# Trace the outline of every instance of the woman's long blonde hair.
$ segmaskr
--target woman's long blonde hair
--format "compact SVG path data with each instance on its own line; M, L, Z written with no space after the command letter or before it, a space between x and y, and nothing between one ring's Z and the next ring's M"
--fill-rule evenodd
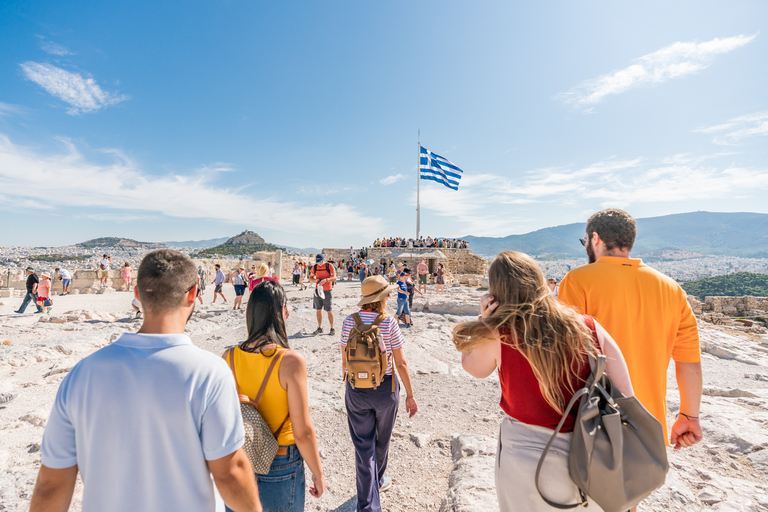
M488 318L456 325L453 329L453 340L457 350L465 352L483 344L498 339L500 329L507 329L511 334L509 338L501 340L520 352L530 364L537 379L544 399L561 414L568 402L561 387L563 383L570 394L575 393L581 367L587 352L597 354L590 330L581 316L573 309L561 303L552 295L540 270L534 260L526 254L507 250L499 254L489 268L489 292L500 304Z
M268 265L265 263L261 263L257 271L256 278L261 278L267 276L269 271Z

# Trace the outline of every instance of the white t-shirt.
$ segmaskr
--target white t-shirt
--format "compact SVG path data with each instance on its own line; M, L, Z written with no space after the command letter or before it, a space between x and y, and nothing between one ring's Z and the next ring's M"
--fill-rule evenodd
M107 259L105 258L101 260L100 264L100 269L106 271L110 270L110 261ZM103 267L102 269L101 267L102 265Z
M224 511L223 501L216 490L206 462L231 454L243 445L244 433L239 404L231 371L223 359L194 346L185 334L158 335L123 334L121 338L79 362L61 382L43 437L40 461L49 468L60 469L77 465L84 482L82 512L158 510Z
M274 277L274 274L275 272L273 267L269 267L268 272L268 276L270 277Z
M68 270L64 269L59 269L58 273L61 277L63 279L71 279L71 276Z

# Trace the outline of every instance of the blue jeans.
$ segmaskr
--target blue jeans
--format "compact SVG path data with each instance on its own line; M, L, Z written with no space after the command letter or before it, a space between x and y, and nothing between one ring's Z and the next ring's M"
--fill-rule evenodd
M287 446L288 452L286 456L276 456L267 475L255 474L260 499L264 512L300 512L304 510L305 500L305 476L304 461L296 445ZM227 512L233 512L228 507Z
M347 412L349 429L355 450L357 501L357 512L381 512L379 489L387 466L389 445L399 406L399 382L395 381L395 391L392 393L392 375L387 375L377 389L352 388L347 382L345 401Z
M43 310L41 306L37 305L36 300L37 302L37 294L32 293L28 292L25 296L21 305L18 310L19 313L24 313L25 309L29 304L31 302L35 304L38 311L42 313Z
M403 297L398 294L397 303L397 314L398 316L402 314L410 315L410 310L408 300L408 296Z

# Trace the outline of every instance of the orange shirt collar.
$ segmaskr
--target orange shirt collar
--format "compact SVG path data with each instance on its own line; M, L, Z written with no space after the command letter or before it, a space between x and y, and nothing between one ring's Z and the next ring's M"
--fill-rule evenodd
M596 263L602 263L614 265L619 266L626 266L639 267L644 265L641 259L635 258L629 258L610 256L603 256L598 259Z

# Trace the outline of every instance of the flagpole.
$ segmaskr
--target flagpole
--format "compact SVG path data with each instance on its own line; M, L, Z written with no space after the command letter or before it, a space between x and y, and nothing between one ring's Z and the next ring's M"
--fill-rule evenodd
M417 147L417 164L416 168L417 180L417 206L416 210L417 214L416 231L416 241L420 240L419 239L420 227L420 130L419 128L417 139L418 140Z

